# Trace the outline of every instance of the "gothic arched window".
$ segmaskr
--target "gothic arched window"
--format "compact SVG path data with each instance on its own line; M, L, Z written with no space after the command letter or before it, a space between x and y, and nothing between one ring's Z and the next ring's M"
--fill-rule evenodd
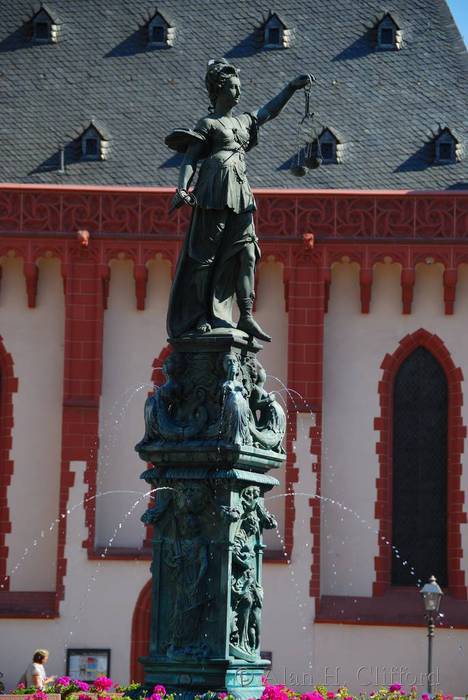
M447 461L448 439L448 383L444 370L429 350L421 346L412 352L402 363L395 377L393 399L393 453L392 544L398 551L398 556L393 549L391 577L392 584L402 586L416 585L418 578L425 582L431 575L435 575L440 585L447 585ZM415 576L410 572L412 567L415 572Z

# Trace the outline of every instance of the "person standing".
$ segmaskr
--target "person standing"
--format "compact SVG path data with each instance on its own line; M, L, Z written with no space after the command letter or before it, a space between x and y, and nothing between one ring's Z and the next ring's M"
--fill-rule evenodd
M20 681L24 683L27 688L32 687L43 690L46 685L54 680L54 677L47 677L46 670L44 664L47 663L49 656L49 651L44 649L37 649L33 655L32 662L29 664Z

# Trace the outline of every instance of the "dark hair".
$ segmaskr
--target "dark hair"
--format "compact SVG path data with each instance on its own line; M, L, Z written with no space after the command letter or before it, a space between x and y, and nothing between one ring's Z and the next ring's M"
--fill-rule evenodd
M35 652L33 656L33 662L37 663L41 663L43 662L47 655L40 652Z
M217 59L209 62L206 74L205 83L212 107L214 107L219 93L226 82L231 77L239 77L239 72L237 68L224 59Z

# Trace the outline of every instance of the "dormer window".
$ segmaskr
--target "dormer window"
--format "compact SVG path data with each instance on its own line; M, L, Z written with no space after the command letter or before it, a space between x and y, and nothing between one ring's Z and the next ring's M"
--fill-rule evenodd
M448 164L457 162L460 158L460 153L461 149L458 141L449 129L445 128L441 132L434 140L434 162L437 164Z
M34 43L55 43L58 41L59 25L45 6L41 6L38 12L30 19L31 32L30 36Z
M160 48L172 46L174 42L175 29L158 11L147 24L148 38L148 46L152 48Z
M33 26L33 36L34 40L39 41L50 41L50 25L48 22L44 22L36 21Z
M338 156L340 152L339 146L341 146L338 141L337 137L327 128L322 131L322 132L318 138L319 148L317 148L317 154L320 159L320 156L323 164L331 164L339 162Z
M94 123L91 123L82 134L80 138L80 156L81 160L90 161L101 160L105 160L108 152L108 138L104 134L103 130L98 128Z
M343 152L343 145L332 131L328 128L324 128L320 135L314 140L309 143L306 148L306 152L305 165L310 168L314 169L322 165L337 164L342 162Z
M270 15L270 16L263 26L263 47L267 49L274 49L287 48L290 44L290 35L291 33L287 28L285 24L276 13Z
M97 158L99 154L99 139L97 136L89 135L83 139L83 155L88 158Z
M390 14L386 14L376 26L376 48L380 50L397 50L401 48L401 32L399 26Z
M280 46L282 43L282 32L280 27L271 27L266 30L265 35L265 46Z
M156 25L152 27L151 43L156 44L164 44L166 41L166 30L164 26L160 25Z

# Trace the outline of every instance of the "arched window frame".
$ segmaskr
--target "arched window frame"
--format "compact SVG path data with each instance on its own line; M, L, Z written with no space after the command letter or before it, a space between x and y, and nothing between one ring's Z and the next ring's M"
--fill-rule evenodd
M136 602L132 618L131 640L130 661L130 677L133 681L144 682L144 669L138 658L147 656L150 636L151 616L152 588L152 578L143 587Z
M392 529L393 427L393 389L396 376L401 364L418 347L425 347L438 361L445 373L448 385L448 444L447 467L447 535L448 591L454 598L467 600L467 593L464 571L462 567L462 554L461 524L467 522L467 516L463 510L464 494L461 488L462 455L466 430L462 418L461 409L463 400L461 383L463 379L462 369L456 367L442 340L424 329L420 329L414 333L403 338L398 347L392 355L386 355L382 363L383 374L378 387L380 399L381 415L374 420L374 428L380 432L380 438L376 446L380 469L376 483L377 493L375 508L375 517L379 521L378 554L375 559L375 578L373 588L374 596L384 595L391 587L392 551L391 547Z

